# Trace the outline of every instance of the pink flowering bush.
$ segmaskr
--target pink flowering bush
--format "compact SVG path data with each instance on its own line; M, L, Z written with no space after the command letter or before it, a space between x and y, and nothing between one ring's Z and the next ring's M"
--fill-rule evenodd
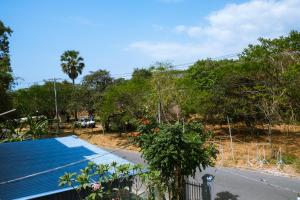
M92 184L92 187L93 191L96 191L100 189L101 185L99 183L96 183Z
M76 191L80 199L92 200L105 199L116 199L121 200L123 196L130 193L128 185L129 184L133 174L141 174L142 170L142 166L140 165L123 164L119 165L115 162L109 164L102 164L98 165L94 163L89 163L87 167L81 169L80 173L66 173L59 178L59 186L69 186L73 187Z

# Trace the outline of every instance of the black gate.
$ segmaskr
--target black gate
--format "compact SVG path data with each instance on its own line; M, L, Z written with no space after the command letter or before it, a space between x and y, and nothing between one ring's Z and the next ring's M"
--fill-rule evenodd
M185 186L185 200L202 200L201 185L202 184L191 181L186 181Z

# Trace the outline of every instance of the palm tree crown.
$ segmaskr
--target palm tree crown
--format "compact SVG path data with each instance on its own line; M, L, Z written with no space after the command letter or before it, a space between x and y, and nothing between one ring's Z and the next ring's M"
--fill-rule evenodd
M73 85L75 80L77 78L79 74L81 74L83 69L85 65L84 66L83 58L79 56L79 52L74 50L67 50L69 51L65 51L61 56L61 63L62 71L68 75L71 80L72 78Z

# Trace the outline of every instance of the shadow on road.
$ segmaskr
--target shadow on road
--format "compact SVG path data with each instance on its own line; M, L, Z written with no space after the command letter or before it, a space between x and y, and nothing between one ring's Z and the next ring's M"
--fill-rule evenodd
M238 200L238 197L240 196L236 195L235 195L227 191L223 191L225 192L220 192L216 194L216 196L215 200Z

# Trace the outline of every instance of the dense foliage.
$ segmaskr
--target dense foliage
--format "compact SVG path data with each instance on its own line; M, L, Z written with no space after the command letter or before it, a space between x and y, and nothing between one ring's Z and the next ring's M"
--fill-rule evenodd
M261 38L257 44L249 46L235 59L214 60L210 59L200 60L185 70L178 70L169 63L157 63L147 68L135 69L130 79L115 79L110 76L109 72L101 69L84 76L81 84L76 84L73 92L69 92L68 89L58 88L60 111L71 113L72 108L88 111L99 117L107 130L124 131L136 128L136 121L142 117L146 117L163 123L174 122L182 119L199 118L208 123L225 123L227 115L234 122L242 122L249 128L249 132L255 132L256 124L267 124L271 126L277 123L297 123L300 119L300 105L297 101L300 97L300 90L298 86L300 82L300 32L292 31L288 36L272 39L265 39ZM34 86L14 92L16 106L22 106L33 107L39 105L38 109L31 108L31 111L37 110L53 117L53 109L50 105L52 100L49 82L41 86ZM74 78L80 74L80 70L75 74ZM49 95L45 95L48 86ZM23 98L17 98L22 93ZM40 101L44 104L33 103ZM61 83L67 87L68 83ZM73 98L68 97L72 93Z
M11 108L11 97L9 94L9 90L11 89L11 85L13 81L12 69L11 68L10 64L9 43L9 36L11 35L12 31L9 27L5 26L3 22L0 19L0 113L4 112ZM6 118L0 116L0 121L5 119Z
M33 117L29 115L24 118L17 120L9 120L5 122L7 123L0 123L0 143L5 142L10 142L21 141L31 139L36 139L40 138L44 136L48 136L49 132L49 122L46 118L45 116L35 116Z
M54 85L52 81L48 81L41 85L34 85L29 88L19 89L13 93L14 104L16 109L21 117L24 113L32 115L44 115L52 119L55 115L55 108ZM56 83L57 95L58 107L58 111L61 116L67 115L73 108L70 99L72 99L73 87L71 83L65 81L61 83Z

